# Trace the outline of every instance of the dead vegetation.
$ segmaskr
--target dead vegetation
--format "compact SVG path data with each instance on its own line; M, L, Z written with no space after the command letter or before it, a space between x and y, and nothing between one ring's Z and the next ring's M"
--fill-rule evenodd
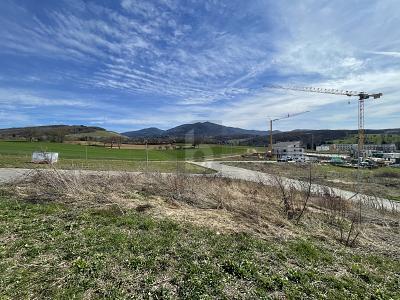
M312 195L310 190L299 192L278 182L278 187L212 176L190 176L181 174L171 175L152 173L133 174L129 173L88 173L54 170L33 170L30 175L1 187L2 193L7 193L14 198L36 203L49 202L62 203L76 209L83 207L103 208L111 206L118 209L122 215L130 209L161 218L171 218L175 220L209 227L222 232L250 232L262 238L285 239L308 236L331 243L339 242L347 246L363 247L395 256L399 254L400 236L399 212L373 208L369 206L363 207L362 223L358 222L359 207L357 203L338 197L329 189L318 195Z

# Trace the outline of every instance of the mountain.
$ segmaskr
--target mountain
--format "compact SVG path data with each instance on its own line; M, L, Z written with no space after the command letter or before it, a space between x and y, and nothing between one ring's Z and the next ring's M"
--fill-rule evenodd
M155 127L151 127L149 128L145 128L140 130L132 131L121 133L123 135L132 138L147 138L151 137L151 138L164 136L165 135L165 131Z
M122 133L122 134L131 138L157 138L159 137L179 139L184 138L188 136L192 136L204 138L227 137L233 138L234 137L240 138L246 137L267 135L268 133L264 131L251 130L241 129L242 128L229 127L209 122L196 122L198 123L186 124L180 125L167 130L163 130L156 128L147 128L135 131L131 131Z
M241 129L242 128L229 127L209 122L198 122L191 124L186 124L175 127L165 131L166 135L170 137L182 137L186 135L192 135L206 137L214 137L223 136L227 137L238 136L258 136L267 135L268 133L264 131L251 130Z

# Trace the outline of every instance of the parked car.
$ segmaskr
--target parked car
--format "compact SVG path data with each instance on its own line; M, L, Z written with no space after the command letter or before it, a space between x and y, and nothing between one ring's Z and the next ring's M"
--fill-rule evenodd
M283 156L279 158L276 160L279 162L287 162L292 160L293 159L289 156Z

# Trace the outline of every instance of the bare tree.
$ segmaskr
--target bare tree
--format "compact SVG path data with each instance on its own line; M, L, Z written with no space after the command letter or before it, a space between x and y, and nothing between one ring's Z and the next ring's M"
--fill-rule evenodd
M311 161L309 162L308 187L305 195L305 199L301 210L298 216L297 217L296 221L298 224L300 220L303 215L305 210L306 210L311 194L312 182L312 165Z

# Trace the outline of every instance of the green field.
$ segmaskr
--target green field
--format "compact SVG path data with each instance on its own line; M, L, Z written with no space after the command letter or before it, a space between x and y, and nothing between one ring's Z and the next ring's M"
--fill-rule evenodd
M121 160L142 161L146 160L146 151L142 149L112 149L99 146L88 146L68 144L44 142L0 141L0 155L12 155L22 157L30 157L33 151L42 151L59 152L59 159L83 159L108 160ZM201 145L199 149L163 150L148 149L148 159L152 161L165 161L188 160L201 160L205 158L216 157L220 157L227 155L241 154L247 152L247 147L241 146L232 147L228 146L212 145Z

